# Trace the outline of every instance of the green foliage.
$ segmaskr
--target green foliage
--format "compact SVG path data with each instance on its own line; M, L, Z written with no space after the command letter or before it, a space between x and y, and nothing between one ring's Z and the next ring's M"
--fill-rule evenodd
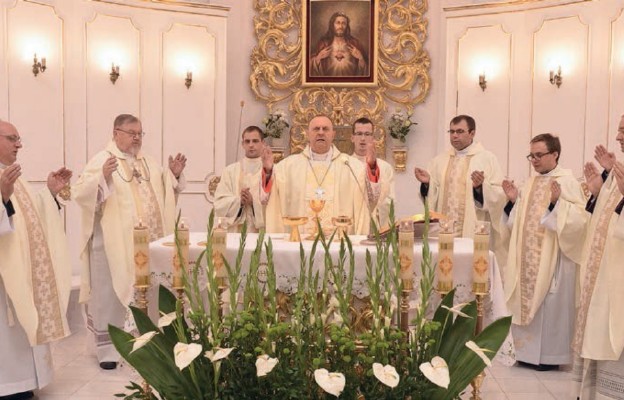
M432 262L425 233L419 286L416 310L409 334L401 331L399 307L402 285L398 260L397 233L393 228L384 242L373 224L377 253L375 259L366 251L366 276L370 297L365 329L361 329L364 311L359 314L357 302L351 295L355 268L353 245L348 238L340 242L337 258L328 253L334 236L325 239L321 229L308 254L300 247L299 279L288 303L278 291L273 259L272 241L260 234L248 265L243 268L242 263L246 240L246 228L241 235L240 244L234 265L226 264L229 293L222 294L224 284L216 278L212 255L211 234L191 273L184 276L186 310L174 294L164 287L159 287L159 308L162 315L176 313L171 325L159 328L137 308L131 308L139 333L158 332L147 344L132 353L135 337L113 326L109 327L111 338L118 351L152 387L159 399L329 399L335 397L324 392L314 380L314 370L322 368L345 375L346 385L340 399L402 399L425 400L454 399L485 366L484 362L464 344L470 340L491 351L488 356L493 357L508 334L511 320L506 318L495 321L475 337L476 305L474 301L461 309L469 318L457 316L441 306L453 307L454 291L448 293L434 313L431 303L435 266ZM420 364L431 361L434 356L441 356L449 366L450 386L445 390L433 384L419 370ZM177 343L199 344L202 352L182 371L175 364L174 347ZM372 371L374 362L395 367L400 377L398 386L390 388L377 379ZM261 354L280 360L267 376L257 377L255 362ZM204 353L233 347L227 358L212 362ZM146 398L141 385L130 383L126 399ZM324 253L322 266L314 265L318 249ZM211 213L207 232L212 232L214 217ZM207 277L207 285L199 284L201 275ZM390 217L394 226L394 209Z

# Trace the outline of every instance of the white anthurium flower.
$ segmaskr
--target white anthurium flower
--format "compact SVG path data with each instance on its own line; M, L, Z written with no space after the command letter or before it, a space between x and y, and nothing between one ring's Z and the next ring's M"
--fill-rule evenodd
M158 324L156 325L160 328L164 328L162 327L169 326L175 319L176 321L177 315L175 311L164 315L158 320Z
M374 363L372 366L374 375L377 379L385 385L391 388L395 388L399 383L400 378L395 368L391 365L386 365L384 366L380 363Z
M178 368L182 370L192 363L192 361L200 355L202 351L202 345L195 343L188 344L179 342L174 346L174 353L175 363Z
M336 296L331 296L331 298L329 300L329 307L334 308L332 309L337 309L341 306L340 305L339 301Z
M265 376L272 371L273 368L278 364L279 360L276 358L272 358L265 354L258 357L255 363L257 371L257 377L261 377Z
M422 363L419 367L420 370L425 376L428 379L433 383L439 386L444 388L448 388L450 381L449 371L448 366L445 360L439 356L435 356L430 362Z
M490 358L484 353L487 352L492 352L491 350L483 348L481 348L473 341L469 341L465 343L466 348L467 347L478 355L483 361L487 366L491 367L492 365Z
M339 397L344 389L346 382L345 377L342 373L334 372L331 373L327 371L327 369L322 368L314 371L314 377L316 382L324 391L337 397Z
M462 312L461 309L465 306L469 304L467 303L463 303L450 307L444 305L440 306L445 309L458 316L460 316L466 318L471 318L472 320L472 317Z
M148 343L158 332L156 331L150 331L134 339L134 342L132 350L131 350L130 354L139 349Z
M235 349L233 348L218 348L218 349L215 353L211 350L205 352L205 357L211 360L213 363L221 360L228 357L230 353Z

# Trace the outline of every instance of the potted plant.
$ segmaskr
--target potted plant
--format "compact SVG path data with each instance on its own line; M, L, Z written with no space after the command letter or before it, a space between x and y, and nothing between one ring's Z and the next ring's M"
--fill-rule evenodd
M397 109L390 117L388 128L390 135L393 139L395 146L405 146L407 136L410 131L411 125L417 125L417 123L411 120L411 114L407 115L407 114Z

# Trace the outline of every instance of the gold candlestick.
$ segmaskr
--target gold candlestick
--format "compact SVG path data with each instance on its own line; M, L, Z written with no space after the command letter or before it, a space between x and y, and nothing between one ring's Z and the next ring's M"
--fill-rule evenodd
M229 283L227 278L223 277L217 277L217 283L219 303L219 317L220 321L223 318L224 314L225 303L222 297L224 292L229 288ZM235 305L230 305L233 307L237 307L236 303Z
M408 333L409 329L409 298L413 288L413 268L414 246L414 228L412 220L404 220L400 222L398 237L398 245L400 268L400 277L402 281L401 306L401 318L400 325L403 332Z
M307 238L309 240L314 240L319 233L320 219L319 214L323 209L325 204L325 200L318 198L316 198L309 201L309 205L311 209L315 214L314 218L314 222L313 231Z
M212 257L215 273L216 278L227 278L228 274L225 265L224 257L225 257L227 246L227 231L222 225L222 221L220 218L218 225L213 229L212 236Z
M183 271L188 267L189 241L189 228L184 219L181 219L177 229L176 240L178 246L174 249L173 266L173 271L172 288L178 290L184 288L183 275Z

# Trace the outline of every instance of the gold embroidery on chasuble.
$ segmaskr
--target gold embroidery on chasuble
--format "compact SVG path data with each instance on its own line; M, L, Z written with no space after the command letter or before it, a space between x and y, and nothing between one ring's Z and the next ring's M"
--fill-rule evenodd
M150 172L146 170L146 163L141 160L137 159L132 169L127 160L121 159L120 160L126 177L131 177L129 183L126 178L124 183L131 185L131 189L133 196L137 215L149 229L150 237L150 242L164 237L164 229L159 205L152 186L150 182L151 176ZM137 171L141 177L137 179Z
M577 353L581 352L583 342L589 307L603 255L607 239L607 234L610 220L621 197L620 193L616 188L610 195L598 218L593 237L589 238L591 242L585 277L581 285L580 305L578 311L576 326L573 342L573 348Z
M466 204L465 200L466 196L466 178L471 157L471 155L467 156L459 157L455 155L451 155L446 169L445 184L445 190L443 194L442 213L446 215L455 222L454 229L459 238L463 235L463 228Z
M15 186L14 195L25 220L28 239L34 302L38 314L37 344L47 343L65 336L62 319L61 307L56 284L56 278L48 245L41 221L26 190L18 180Z
M255 195L258 183L260 171L262 167L261 161L259 162L250 162L246 159L242 159L240 166L240 171L238 179L239 186L239 190L250 189L250 192ZM253 202L251 206L245 206L243 210L245 220L247 224L247 232L254 233L258 232L255 219L253 207Z
M333 162L328 162L312 161L308 166L306 176L305 208L308 221L305 225L305 230L306 234L310 235L316 232L316 227L315 214L310 207L309 201L317 198L317 190L320 186L323 190L321 199L325 200L325 204L319 215L323 232L327 234L332 232L334 228L331 219L333 215L334 199L334 190L335 178Z
M528 209L524 221L524 225L522 229L521 257L520 278L521 300L521 325L528 325L531 321L530 313L541 259L542 245L545 229L540 223L541 218L550 203L550 187L552 179L551 177L540 176L535 178L527 199Z

